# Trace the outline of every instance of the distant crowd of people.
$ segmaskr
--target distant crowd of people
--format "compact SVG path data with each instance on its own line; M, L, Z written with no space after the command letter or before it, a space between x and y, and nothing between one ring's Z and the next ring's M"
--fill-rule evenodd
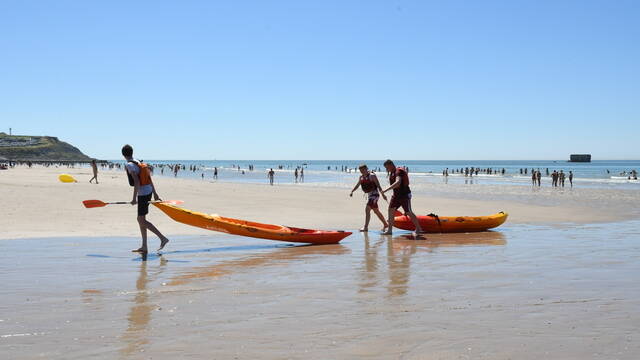
M573 180L574 176L572 171L569 171L568 175L562 170L558 171L554 170L550 175L552 182L552 187L564 187L566 179L568 178L570 186L573 187ZM535 186L541 186L541 182L542 174L540 170L536 170L532 169L531 174L532 184ZM547 168L546 171L547 175L549 175L548 170Z
M86 164L86 162L70 161L20 161L8 160L3 162L0 161L0 168L3 167L6 169L14 168L17 166L25 166L30 168L34 165L39 165L45 167L60 167L75 168L76 165Z
M351 168L347 166L343 165L341 166L340 167L340 171L348 173L355 172L360 169L358 168ZM378 167L376 168L370 169L370 171L376 172L380 172L382 168ZM331 166L327 166L327 170L331 171L332 170ZM338 171L338 166L334 166L335 171ZM407 169L408 172L408 168L404 168Z
M552 187L562 187L566 185L573 187L574 175L573 171L543 169L525 168L515 170L515 175L529 176L533 186L541 186L543 177L550 178ZM152 173L159 170L162 176L166 171L175 177L181 172L200 173L201 178L205 180L207 172L211 171L213 180L217 180L222 168L217 167L208 168L201 164L161 163L149 163L149 168ZM483 168L472 166L453 168L446 168L442 170L442 176L446 178L453 174L470 178L481 175L510 176L505 168ZM46 167L63 167L72 168L86 166L87 162L71 161L6 161L0 161L0 170L5 170L20 166L24 166L30 168L35 165ZM276 165L277 170L289 170L294 183L305 182L306 164L296 165ZM90 182L97 181L97 168L104 170L124 169L125 164L120 162L98 161L94 160L89 163L93 169L94 176ZM634 169L612 173L607 168L606 172L613 180L624 178L634 181L638 181L638 172ZM243 175L247 172L255 172L255 164L230 164L230 168ZM326 170L350 173L359 171L359 168L353 168L347 165L328 165ZM267 178L270 184L274 184L276 175L273 167L267 170ZM368 170L375 173L382 171L379 166ZM409 174L409 167L404 167L405 171Z
M466 167L464 168L456 168L451 170L450 172L449 168L445 168L442 172L442 176L448 177L450 173L461 174L465 174L463 175L471 177L475 175L483 174L492 175L496 174L500 174L505 175L506 171L503 167L501 170L497 169L489 168Z

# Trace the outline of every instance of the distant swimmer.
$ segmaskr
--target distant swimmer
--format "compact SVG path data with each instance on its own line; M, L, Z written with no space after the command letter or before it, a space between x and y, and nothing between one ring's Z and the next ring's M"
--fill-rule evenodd
M294 172L295 180L296 184L298 181L298 175L299 177L298 172L298 168L296 168Z
M129 144L123 146L122 153L127 162L125 166L130 185L133 186L133 198L131 202L132 206L137 204L137 220L141 231L142 243L141 247L131 251L140 253L144 255L148 253L147 240L147 230L149 230L158 236L161 241L158 251L162 250L169 241L152 223L146 220L146 216L148 213L149 204L153 195L154 200L159 201L161 200L154 186L148 165L133 158L133 149Z
M271 168L269 172L268 171L268 176L270 184L271 185L275 184L274 183L274 174L275 174L273 169Z
M218 171L217 167L214 167L214 169L213 176L216 181L218 178Z
M384 232L388 226L387 222L378 207L378 202L382 189L378 180L375 174L369 170L367 166L363 164L359 168L361 175L358 181L352 190L349 196L353 196L353 194L360 186L367 195L367 202L365 208L365 222L364 227L359 231L367 233L372 209L382 223L383 225L382 231ZM382 197L387 200L386 196L382 192Z
M92 180L96 179L95 180L97 185L98 183L98 177L97 179L98 174L98 170L95 158L91 160L91 165L93 173L93 177L91 178L89 182L92 183Z
M389 204L388 215L388 225L387 230L382 235L392 235L395 213L401 207L404 209L405 213L411 220L415 227L415 235L417 236L424 233L420 225L416 216L413 212L411 206L411 191L409 185L409 177L407 172L401 167L396 167L392 160L386 160L383 165L390 175L389 180L391 185L380 193L385 194L388 190L393 190L393 195Z
M537 185L540 186L541 186L541 179L542 175L540 171L537 171L536 175L537 179Z

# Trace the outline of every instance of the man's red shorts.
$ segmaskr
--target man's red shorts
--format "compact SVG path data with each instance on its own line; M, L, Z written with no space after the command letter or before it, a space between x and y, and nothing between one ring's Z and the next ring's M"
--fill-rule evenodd
M394 209L403 208L405 212L412 212L411 207L411 194L408 194L408 195L404 197L398 198L396 196L392 196L392 197L389 204L389 208Z

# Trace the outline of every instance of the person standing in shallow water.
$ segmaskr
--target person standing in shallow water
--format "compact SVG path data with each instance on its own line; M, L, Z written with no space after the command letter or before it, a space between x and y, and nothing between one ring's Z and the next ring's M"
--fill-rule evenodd
M393 195L389 204L388 215L388 228L382 235L392 235L395 213L401 207L405 210L405 214L410 218L415 227L415 233L416 237L424 233L415 214L413 212L411 206L411 191L409 187L409 178L408 174L404 168L398 167L390 160L386 160L383 165L390 175L389 179L391 186L381 192L383 194L389 190L393 190Z
M568 180L569 178L570 186L573 187L573 175L572 171L569 171Z
M147 230L151 231L159 237L161 241L158 251L162 250L169 241L153 224L146 219L147 214L152 195L157 202L161 200L157 192L153 183L150 170L147 164L141 162L133 158L133 149L129 144L123 146L122 153L127 162L125 166L130 185L133 186L133 198L131 202L132 205L137 205L137 220L141 231L142 243L141 247L131 251L140 253L144 255L148 254L147 239Z
M364 227L359 231L367 233L372 209L383 224L382 232L384 232L388 226L387 222L378 207L378 202L382 189L378 180L375 174L369 170L367 166L363 164L359 168L361 175L357 183L352 190L349 196L352 197L354 192L360 187L367 195L368 199L365 208L365 222ZM386 196L382 193L382 197L387 200Z
M269 172L268 171L268 176L270 184L271 185L275 184L274 183L274 174L275 174L273 169L271 168Z

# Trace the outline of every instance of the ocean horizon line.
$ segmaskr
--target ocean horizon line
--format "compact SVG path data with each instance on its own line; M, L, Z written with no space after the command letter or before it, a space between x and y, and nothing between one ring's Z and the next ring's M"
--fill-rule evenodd
M181 161L219 161L223 162L240 161L270 161L275 162L279 161L296 162L303 162L307 161L320 162L334 162L341 161L345 162L368 161L379 161L383 162L388 159L144 159L147 161L170 161L174 162ZM489 161L504 162L513 161L526 162L570 162L568 159L396 159L390 158L396 162L404 161L419 162L425 161L444 162L460 162L465 161L469 162L480 161L485 162ZM598 162L627 161L640 161L640 159L599 159L597 160L591 160L591 163ZM106 161L125 161L122 159L103 159ZM571 162L573 163L581 163L579 162Z

